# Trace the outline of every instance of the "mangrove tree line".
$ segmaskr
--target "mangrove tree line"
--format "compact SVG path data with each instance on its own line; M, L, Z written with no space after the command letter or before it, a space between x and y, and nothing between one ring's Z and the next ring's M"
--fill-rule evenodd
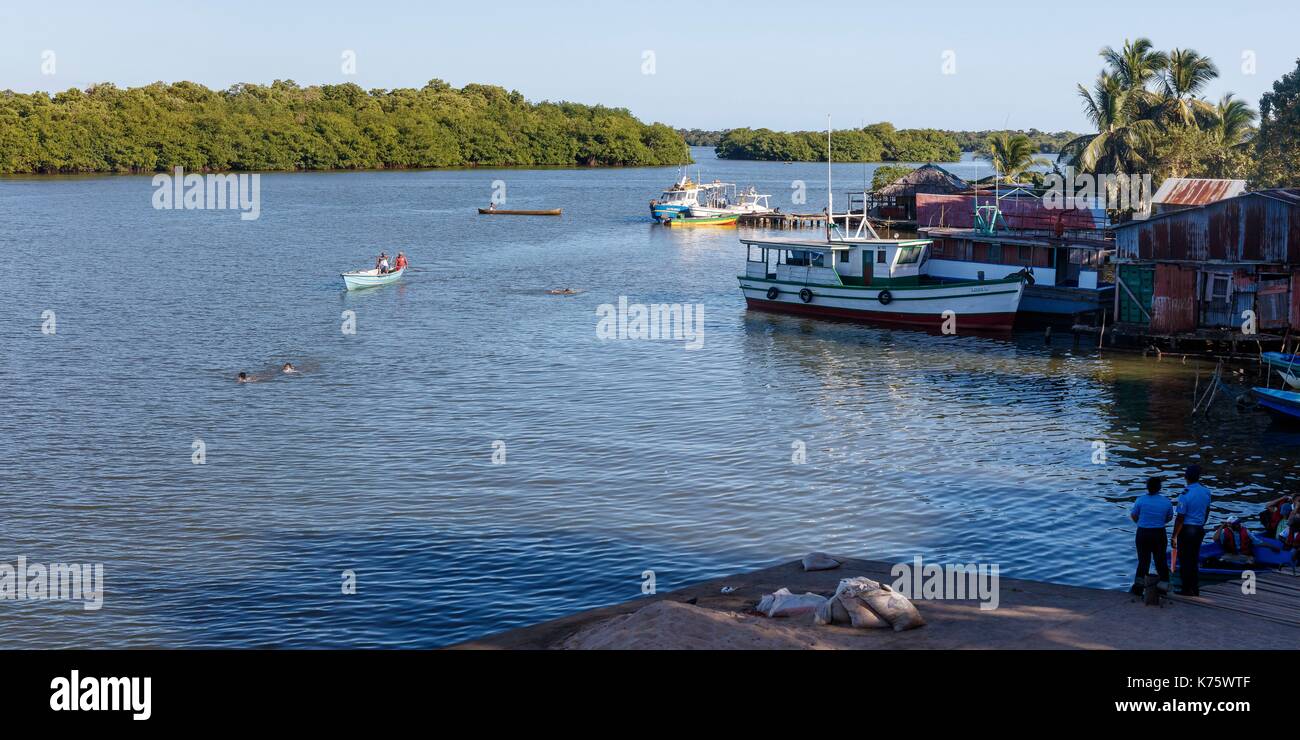
M494 86L473 84L457 89L437 79L420 88L364 90L352 83L302 87L286 79L268 85L240 84L219 92L191 82L158 83L126 90L107 83L53 94L0 92L0 173L152 172L181 166L189 170L308 170L474 166L670 165L690 162L689 150L674 129L662 124L645 125L623 109L563 102L530 103L519 93Z

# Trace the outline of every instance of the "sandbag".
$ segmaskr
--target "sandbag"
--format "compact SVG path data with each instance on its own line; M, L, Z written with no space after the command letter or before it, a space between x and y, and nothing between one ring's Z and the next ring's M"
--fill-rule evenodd
M877 592L881 585L870 579L861 577L841 580L834 596L818 610L815 620L817 624L833 624L850 625L859 629L888 628L891 624L870 610L860 598L860 594Z
M802 560L802 566L805 571L813 571L828 570L840 567L841 563L828 555L820 552L814 552L804 556Z
M925 625L925 621L911 601L888 586L882 584L879 590L870 594L860 597L872 611L890 623L895 631L903 631Z
M814 613L827 601L825 597L811 593L796 595L784 587L769 595L762 597L756 609L769 617L788 617Z

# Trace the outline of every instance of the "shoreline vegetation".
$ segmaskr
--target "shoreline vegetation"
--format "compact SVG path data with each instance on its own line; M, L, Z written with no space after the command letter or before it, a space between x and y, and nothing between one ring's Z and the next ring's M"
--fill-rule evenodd
M1021 130L954 131L931 129L897 129L890 123L880 123L862 128L835 132L832 146L844 143L851 156L861 156L879 146L881 159L875 161L928 161L924 159L906 159L905 155L936 151L931 146L937 146L940 154L984 151L990 137L998 135L1025 136L1038 153L1054 154L1080 135L1073 132L1044 132L1037 129ZM697 129L676 129L689 146L701 146L718 148L718 157L728 159L776 159L783 153L794 153L812 158L798 161L825 161L825 131L779 132L764 128L756 129L738 128L713 131ZM861 131L876 142L867 142L856 133ZM871 161L861 159L841 160L836 161Z
M158 83L136 88L120 88L110 83L52 94L0 92L0 174L152 173L179 167L195 172L410 169L488 166L667 166L692 162L688 147L672 128L662 123L644 124L625 109L561 102L530 103L518 92L495 86L473 84L457 89L438 79L420 88L364 90L353 83L302 87L290 80L278 80L269 85L239 84L220 92L192 82Z

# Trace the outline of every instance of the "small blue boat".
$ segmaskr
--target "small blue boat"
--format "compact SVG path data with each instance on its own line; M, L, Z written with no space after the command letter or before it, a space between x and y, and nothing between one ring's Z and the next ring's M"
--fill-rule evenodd
M1260 387L1254 387L1251 391L1252 395L1260 406L1282 418L1290 420L1300 421L1300 393Z
M1272 367L1291 371L1300 372L1300 355L1292 354L1286 354L1278 352L1265 352L1260 356L1264 362Z

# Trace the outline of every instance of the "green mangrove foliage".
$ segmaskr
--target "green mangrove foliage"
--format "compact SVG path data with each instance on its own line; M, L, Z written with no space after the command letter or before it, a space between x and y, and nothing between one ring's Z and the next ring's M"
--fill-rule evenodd
M1029 140L1034 151L1040 153L1056 153L1068 142L1078 137L1078 134L1071 132L1057 132L1049 133L1033 128L1026 130L970 131L946 131L949 135L956 139L962 150L968 152L980 152L987 149L987 143L992 137L1005 136L1015 137L1021 134Z
M831 136L832 157L837 162L951 162L960 159L961 150L954 138L945 132L929 129L897 130L889 123L879 123L860 129L835 130ZM779 132L764 128L758 129L740 128L724 132L715 148L718 158L775 161L824 161L826 154L826 133L813 131Z
M266 85L240 84L219 92L188 81L124 89L108 84L51 94L0 92L0 173L151 172L181 166L189 170L301 170L489 166L666 165L690 162L689 150L675 130L663 124L645 125L623 109L563 102L529 103L520 93L493 86L473 84L457 89L437 79L418 89L364 90L352 83L303 87L287 80Z
M907 165L887 164L879 167L874 171L871 182L871 191L877 191L892 184L898 180L910 174L915 168Z

